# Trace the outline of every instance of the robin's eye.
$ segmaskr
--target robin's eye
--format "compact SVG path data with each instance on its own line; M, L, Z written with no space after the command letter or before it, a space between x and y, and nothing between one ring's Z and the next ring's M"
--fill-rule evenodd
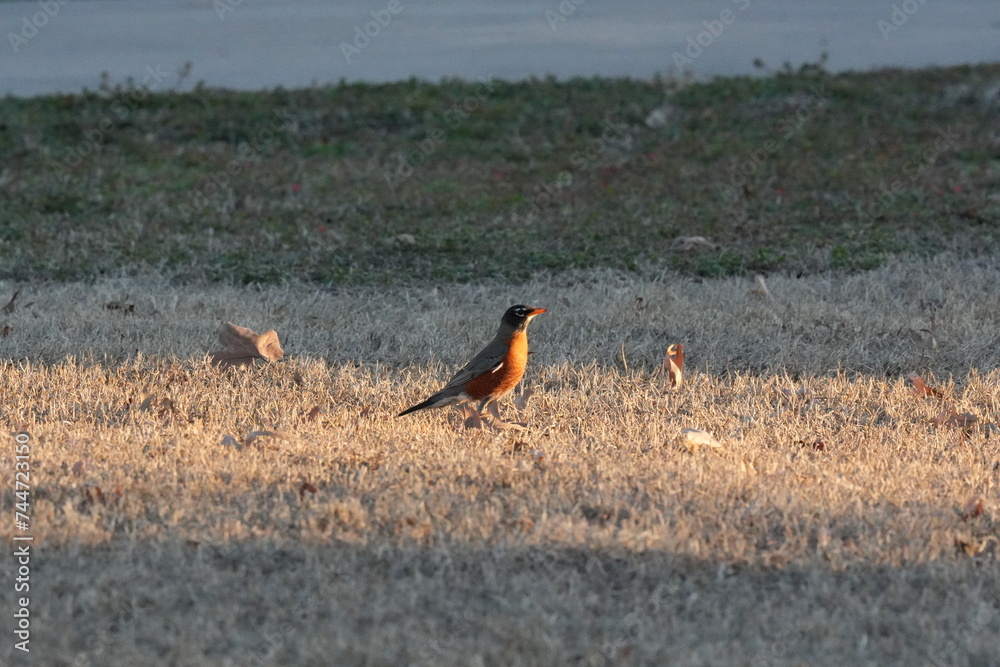
M526 316L526 312L524 308L518 308L516 309L515 310L515 314L520 317Z

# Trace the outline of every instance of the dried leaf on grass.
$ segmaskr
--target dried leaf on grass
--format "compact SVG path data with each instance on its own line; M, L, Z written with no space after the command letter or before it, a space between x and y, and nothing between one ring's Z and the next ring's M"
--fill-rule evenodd
M683 382L684 351L681 342L668 346L663 363L664 368L667 370L671 387L675 389L679 389Z
M943 399L945 395L942 391L930 386L926 385L921 376L915 373L909 373L906 377L914 386L915 393L919 396L931 397L941 399Z
M982 498L977 496L969 500L966 504L961 513L961 517L966 520L979 516L984 512L984 502Z
M690 428L686 428L681 430L681 438L691 453L695 453L704 446L713 449L721 448L721 444L710 432L702 430Z
M976 416L966 412L959 413L954 406L947 406L930 422L937 426L959 427L968 432L972 429L979 420Z
M13 328L7 325L4 325L0 331L0 337L7 337L13 330Z
M312 484L307 481L302 483L299 489L299 494L300 498L303 498L305 493L316 494L318 489Z
M218 332L219 339L224 349L213 352L211 358L212 363L223 368L239 365L256 363L260 358L271 363L281 358L284 354L276 331L270 330L260 334L246 328L238 326L230 322L225 322L220 328Z
M955 543L956 547L964 551L968 556L973 557L980 555L993 543L998 542L997 538L991 535L983 537L976 536L969 532L959 532L955 534Z

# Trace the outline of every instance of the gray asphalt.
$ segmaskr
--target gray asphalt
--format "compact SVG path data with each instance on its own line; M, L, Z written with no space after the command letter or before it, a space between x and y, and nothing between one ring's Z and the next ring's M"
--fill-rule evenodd
M760 58L769 70L816 61L824 50L830 55L826 66L833 71L1000 61L1000 1L983 0L385 0L329 2L313 0L33 0L29 2L0 2L0 92L23 96L96 87L105 70L113 83L130 78L153 89L175 86L177 72L189 61L194 66L184 86L203 79L208 85L244 89L299 86L345 80L388 81L417 77L435 81L443 77L520 79L551 74L561 78L592 75L648 77L682 67L700 78L754 72L753 59Z

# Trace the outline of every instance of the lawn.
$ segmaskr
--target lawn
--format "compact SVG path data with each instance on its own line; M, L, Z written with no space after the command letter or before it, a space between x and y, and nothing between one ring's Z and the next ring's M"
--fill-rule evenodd
M251 94L209 90L140 96L127 87L74 96L0 101L3 152L0 286L0 314L0 461L10 480L0 493L12 515L17 438L30 442L30 530L0 524L3 538L31 535L31 656L0 643L2 664L355 665L992 665L1000 653L1000 292L996 240L1000 162L996 65L973 68L831 75L812 67L759 79L638 82L602 80L363 85ZM547 307L533 323L523 409L506 400L501 411L524 429L470 429L453 408L394 416L438 388L490 338L511 302ZM279 362L220 369L207 361L223 321L279 334L285 354ZM674 389L661 362L673 342L685 346L684 382ZM0 605L14 613L14 546L1 561ZM720 446L694 448L682 430L709 430Z

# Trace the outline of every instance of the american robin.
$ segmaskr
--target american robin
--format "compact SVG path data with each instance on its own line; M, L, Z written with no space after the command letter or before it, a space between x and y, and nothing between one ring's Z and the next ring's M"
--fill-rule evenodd
M524 375L528 353L528 346L526 330L532 318L548 311L544 308L534 308L523 305L515 305L506 310L494 339L465 366L453 376L446 386L426 400L403 411L397 416L402 416L419 410L478 401L480 413L488 405L509 393L520 381Z

